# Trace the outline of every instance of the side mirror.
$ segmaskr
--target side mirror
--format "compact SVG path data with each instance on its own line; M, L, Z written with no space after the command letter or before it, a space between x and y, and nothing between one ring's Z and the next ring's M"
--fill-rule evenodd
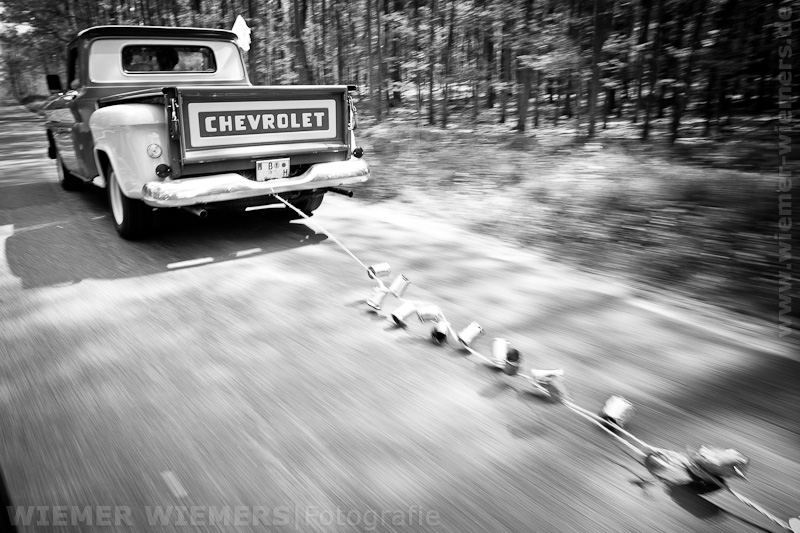
M60 78L57 74L47 74L46 78L48 90L52 93L59 93L63 92L61 83Z

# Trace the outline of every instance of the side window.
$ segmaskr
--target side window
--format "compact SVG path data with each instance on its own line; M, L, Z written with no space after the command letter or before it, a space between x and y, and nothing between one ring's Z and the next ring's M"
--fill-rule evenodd
M68 69L67 75L68 81L67 85L69 89L75 90L81 88L81 82L80 63L77 48L71 48L69 52Z

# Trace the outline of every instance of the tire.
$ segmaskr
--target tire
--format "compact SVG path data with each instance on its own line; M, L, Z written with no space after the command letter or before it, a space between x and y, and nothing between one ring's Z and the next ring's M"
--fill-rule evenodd
M319 208L323 200L324 193L320 193L318 194L310 195L300 199L291 202L292 205L301 211L307 216L311 216L316 209ZM296 214L292 209L292 213L296 215ZM288 206L286 209L289 210Z
M121 237L127 240L134 240L146 237L152 227L153 217L152 209L141 201L127 197L122 191L118 183L114 169L109 165L106 171L106 185L112 217L116 230Z
M57 150L55 159L56 163L59 182L63 189L69 191L76 191L82 189L85 183L79 178L70 173L65 166Z

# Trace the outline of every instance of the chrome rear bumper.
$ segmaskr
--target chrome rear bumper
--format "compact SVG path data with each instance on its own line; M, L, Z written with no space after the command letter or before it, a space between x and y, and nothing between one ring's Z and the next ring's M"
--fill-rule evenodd
M362 159L352 158L346 161L315 164L301 175L289 178L283 178L260 182L250 180L236 173L227 173L208 176L184 178L175 180L147 182L143 188L143 201L148 205L155 207L181 207L247 198L277 193L334 187L364 182L369 179L369 165Z

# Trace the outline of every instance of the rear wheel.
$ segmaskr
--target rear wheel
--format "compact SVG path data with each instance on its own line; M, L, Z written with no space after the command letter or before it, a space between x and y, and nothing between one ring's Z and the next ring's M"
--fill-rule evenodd
M64 190L71 191L79 190L83 187L84 183L81 179L75 176L67 170L60 155L56 150L56 161L59 183Z
M106 172L107 190L115 227L120 236L129 240L139 239L147 235L152 226L152 209L141 201L127 197L120 188L114 168L109 165Z
M310 195L291 202L292 205L301 211L307 216L311 216L316 209L320 206L323 200L324 193L319 193L317 194ZM295 215L296 213L292 210Z

